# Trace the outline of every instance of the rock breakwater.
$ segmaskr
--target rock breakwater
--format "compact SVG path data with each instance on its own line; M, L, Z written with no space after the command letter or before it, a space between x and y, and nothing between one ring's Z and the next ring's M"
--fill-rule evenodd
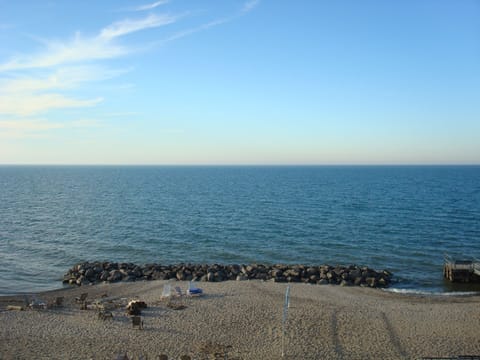
M259 280L279 282L299 282L315 284L333 284L345 286L362 286L375 288L388 287L391 282L392 274L386 270L377 271L367 267L354 265L346 266L338 266L322 265L316 266L279 264L275 265L255 264L246 265L194 264L181 264L167 265L151 264L139 265L131 263L103 262L85 262L74 265L64 276L63 283L77 286L107 282L154 280L169 280L218 282L230 280L240 281L245 280Z

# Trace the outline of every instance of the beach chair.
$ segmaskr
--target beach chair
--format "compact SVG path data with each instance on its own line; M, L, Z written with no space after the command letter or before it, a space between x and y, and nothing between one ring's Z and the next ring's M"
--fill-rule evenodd
M132 321L132 328L133 328L137 327L138 329L143 330L143 321L141 317L142 316L133 316L131 317Z
M31 308L35 310L46 309L48 304L43 301L38 299L34 299L30 305Z
M98 313L98 319L104 320L104 321L108 319L113 320L113 313L111 311L105 310L100 310Z
M75 298L75 302L80 303L84 303L86 300L88 296L88 293L82 293L80 296Z
M23 307L24 309L28 309L30 306L30 300L28 296L26 295L24 295L23 298Z
M173 289L175 289L175 296L180 297L180 298L184 296L183 295L181 288L178 286L177 286Z
M163 287L162 293L161 295L161 299L169 299L171 295L171 285L169 284L165 284Z
M50 304L49 302L49 307L57 308L58 307L63 307L64 297L56 297Z

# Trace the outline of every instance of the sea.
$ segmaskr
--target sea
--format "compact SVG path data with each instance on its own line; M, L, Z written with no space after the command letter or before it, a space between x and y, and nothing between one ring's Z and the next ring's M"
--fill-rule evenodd
M442 268L446 254L455 259L480 259L480 166L0 166L0 294L5 295L61 288L63 274L74 264L84 261L109 261L169 264L183 263L236 264L264 263L269 264L348 265L353 264L388 270L394 274L394 281L389 291L435 294L474 293L480 290L478 285L453 285L443 280Z

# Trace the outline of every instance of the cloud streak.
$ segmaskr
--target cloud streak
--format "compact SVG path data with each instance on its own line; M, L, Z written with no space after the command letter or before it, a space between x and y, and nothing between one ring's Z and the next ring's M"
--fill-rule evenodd
M127 54L128 50L122 46L116 45L98 38L89 39L81 37L78 33L74 39L66 43L54 42L48 42L46 51L38 54L16 57L7 62L0 65L0 72L39 68L46 68L66 64L76 64L88 61L113 58Z
M0 80L0 94L5 93L15 94L29 92L35 92L56 89L69 89L74 88L83 83L110 79L130 71L130 69L117 70L113 70L98 66L88 66L64 67L46 76L36 75L38 76L20 76L6 80Z
M261 0L250 0L245 2L242 9L242 13L246 13L251 11L259 5L260 1Z
M188 29L178 32L163 40L162 42L168 42L176 40L193 34L225 23L229 22L233 19L231 18L221 18L223 19L219 19L206 23L194 28Z
M46 68L60 65L81 63L87 61L99 60L115 58L129 54L132 50L124 46L119 45L114 42L116 38L147 29L155 28L171 24L177 21L177 17L169 15L151 15L136 20L128 19L116 22L102 29L97 36L91 37L84 37L78 32L72 40L64 43L56 41L45 41L47 48L43 53L15 57L0 65L0 72L37 68Z
M166 4L170 1L168 0L161 0L153 3L142 5L137 7L132 10L137 11L145 11L152 10L158 7L159 6Z
M50 111L63 109L93 107L104 101L102 96L74 96L71 91L81 88L84 84L114 78L132 69L111 69L105 66L100 66L98 62L130 55L140 49L126 45L121 39L131 34L162 27L175 23L189 13L179 15L161 14L151 14L134 18L128 18L109 24L90 36L77 32L72 37L62 40L39 40L44 47L40 52L18 55L0 63L0 129L4 136L7 133L23 134L41 132L67 127L91 127L94 123L88 121L72 122L68 125L39 118L32 119L32 117L43 116ZM244 1L241 11L229 17L225 17L174 33L156 45L172 41L228 22L253 10L258 5L259 0ZM160 0L129 9L135 11L150 11L169 2L166 0ZM10 25L0 24L0 29L10 27ZM10 120L5 120L5 116L9 116Z
M133 20L127 19L122 21L116 22L108 26L101 31L98 38L107 41L109 41L117 37L126 35L130 33L136 32L141 30L163 26L174 23L178 19L174 16L166 15L153 15L153 14L141 19Z
M187 36L209 29L213 27L227 23L232 21L240 16L244 15L252 10L257 7L261 0L249 0L244 3L242 8L239 14L233 15L229 17L225 17L214 20L196 27L177 32L163 40L162 42L168 42L180 39Z
M92 37L85 37L78 33L70 40L65 42L55 41L43 41L47 46L43 52L30 55L19 56L8 61L0 64L0 73L25 71L23 76L18 76L0 79L0 114L5 114L21 117L30 116L58 109L67 108L92 107L103 101L102 97L96 97L92 99L78 99L58 92L67 89L75 89L84 83L108 79L119 75L129 70L110 70L90 63L95 61L123 56L134 51L117 43L116 39L129 34L144 30L168 25L176 21L177 17L169 15L156 15L152 14L138 19L128 19L112 23L100 30L98 34Z
M103 99L99 97L92 99L78 99L58 93L61 91L69 89L74 89L85 83L103 80L115 77L130 70L111 70L97 66L81 66L79 67L69 67L61 68L54 72L47 75L25 76L20 76L6 80L0 80L0 114L5 114L17 116L30 116L56 109L67 108L90 107L100 103Z

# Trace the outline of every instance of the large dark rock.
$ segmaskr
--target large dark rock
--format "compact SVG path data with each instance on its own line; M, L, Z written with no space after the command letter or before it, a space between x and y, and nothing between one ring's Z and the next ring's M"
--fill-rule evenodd
M116 282L122 280L123 276L122 272L119 270L112 270L109 274L107 281L112 282Z

